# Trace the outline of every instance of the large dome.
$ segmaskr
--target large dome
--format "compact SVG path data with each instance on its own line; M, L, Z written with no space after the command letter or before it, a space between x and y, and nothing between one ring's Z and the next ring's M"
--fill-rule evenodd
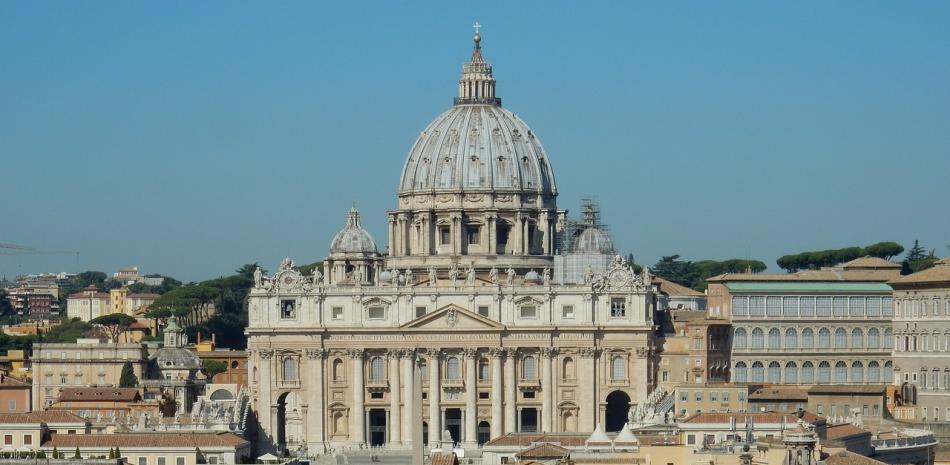
M495 81L492 74L492 67L483 58L480 45L481 37L476 35L475 46L470 62L465 64L459 86L459 97L455 99L455 105L432 121L417 139L408 156L402 173L399 190L400 194L434 191L498 191L538 193L544 195L556 195L556 187L552 170L541 143L531 129L513 113L501 107L501 100L495 96Z
M602 230L594 226L590 226L584 230L576 239L574 245L574 253L581 254L613 254L613 246L610 237Z
M409 154L403 172L400 185L400 193L424 190L495 190L528 191L555 194L556 188L552 170L540 141L527 125L511 112L497 105L463 104L453 107L436 118L420 135Z

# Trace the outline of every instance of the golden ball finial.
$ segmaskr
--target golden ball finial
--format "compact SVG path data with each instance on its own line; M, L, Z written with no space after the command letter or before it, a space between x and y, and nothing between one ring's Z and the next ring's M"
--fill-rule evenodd
M481 41L481 37L480 34L476 33L473 37L473 39L475 43L479 43Z

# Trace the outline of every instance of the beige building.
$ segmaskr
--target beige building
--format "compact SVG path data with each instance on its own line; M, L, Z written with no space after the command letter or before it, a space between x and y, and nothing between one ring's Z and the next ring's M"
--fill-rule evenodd
M863 257L835 267L781 274L726 274L710 278L708 291L709 311L729 317L733 327L730 381L740 383L798 384L879 384L891 379L892 363L890 355L893 344L891 322L893 314L892 291L887 282L899 276L900 265L874 257Z
M864 424L879 425L884 417L886 404L885 391L885 386L881 385L816 385L808 389L808 395L807 410L826 417L840 421L860 417Z
M657 340L657 354L659 359L658 374L658 384L669 392L673 386L687 383L701 385L707 383L723 383L728 381L730 327L726 318L710 318L707 312L687 309L668 309L657 312L660 322L660 335Z
M76 344L64 343L42 343L34 344L32 358L33 384L32 401L35 408L46 408L55 402L63 388L93 386L118 386L123 365L127 362L131 362L136 375L141 381L148 359L148 354L144 344L119 344L103 342L98 339L78 339Z
M648 273L635 274L622 257L609 257L606 269L586 273L578 282L553 283L555 256L566 211L556 208L557 191L551 164L535 133L495 98L495 82L476 35L472 59L464 66L455 105L427 126L409 153L400 179L396 210L390 211L387 255L380 255L371 236L361 227L358 212L350 210L345 228L334 238L322 272L302 277L287 258L271 278L258 273L249 296L248 358L251 396L260 426L261 447L321 453L328 447L375 445L403 447L419 442L437 446L446 430L453 441L470 448L506 433L591 431L598 425L615 432L626 422L629 405L643 404L654 387L653 326L654 287ZM414 437L411 413L422 409L423 437ZM422 406L413 400L416 390L423 389ZM422 372L420 384L414 384L414 366Z
M932 423L950 423L950 257L941 260L932 268L899 278L889 282L894 290L895 314L893 323L895 338L893 357L895 365L893 380L886 380L900 387L901 404L899 419Z
M141 317L147 312L148 306L161 296L160 295L151 293L129 293L127 288L118 288L110 290L109 295L111 309L110 313L118 313Z
M686 384L677 386L672 390L675 400L674 409L675 415L683 417L698 413L708 412L717 413L743 413L749 411L748 392L748 386L722 383L723 384Z
M183 433L128 433L73 435L54 435L41 446L50 458L54 447L68 458L78 448L82 457L108 456L109 451L117 446L125 462L134 465L179 465L216 464L221 465L252 462L250 442L232 433L195 432Z
M68 412L60 412L38 411L23 413L0 413L0 449L10 452L17 451L32 451L39 450L43 443L56 435L83 435L91 433L91 427L86 420Z
M15 378L4 373L0 372L0 412L5 413L22 413L31 411L31 387L30 382Z
M99 291L91 286L91 287L68 296L66 313L68 319L79 318L83 321L89 321L103 315L118 313L141 317L145 314L148 308L161 295L146 293L129 293L127 288L112 289L108 293Z

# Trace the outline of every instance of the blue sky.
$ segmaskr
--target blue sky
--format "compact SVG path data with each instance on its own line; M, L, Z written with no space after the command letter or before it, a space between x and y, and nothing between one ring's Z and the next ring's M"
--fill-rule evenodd
M784 253L895 240L907 245L917 238L941 255L950 255L950 59L950 2L666 2L658 3L458 2L6 2L0 3L0 193L3 207L0 241L51 249L79 249L81 256L0 256L0 274L93 269L108 271L131 265L191 281L226 274L244 263L257 261L272 269L288 254L302 263L324 258L332 235L344 225L346 209L355 201L380 247L385 246L385 210L394 207L399 172L411 143L428 122L452 103L461 65L470 55L472 22L481 22L485 55L494 65L499 97L541 137L555 170L563 207L576 211L580 196L597 195L618 246L649 265L663 255L678 253L689 259L751 257L770 263Z

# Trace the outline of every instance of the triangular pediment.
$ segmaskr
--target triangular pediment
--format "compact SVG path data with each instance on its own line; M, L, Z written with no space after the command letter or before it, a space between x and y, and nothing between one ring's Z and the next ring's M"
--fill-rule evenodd
M449 304L435 311L413 320L401 326L401 328L412 329L444 329L448 330L459 329L502 329L505 327L497 322L454 304Z

